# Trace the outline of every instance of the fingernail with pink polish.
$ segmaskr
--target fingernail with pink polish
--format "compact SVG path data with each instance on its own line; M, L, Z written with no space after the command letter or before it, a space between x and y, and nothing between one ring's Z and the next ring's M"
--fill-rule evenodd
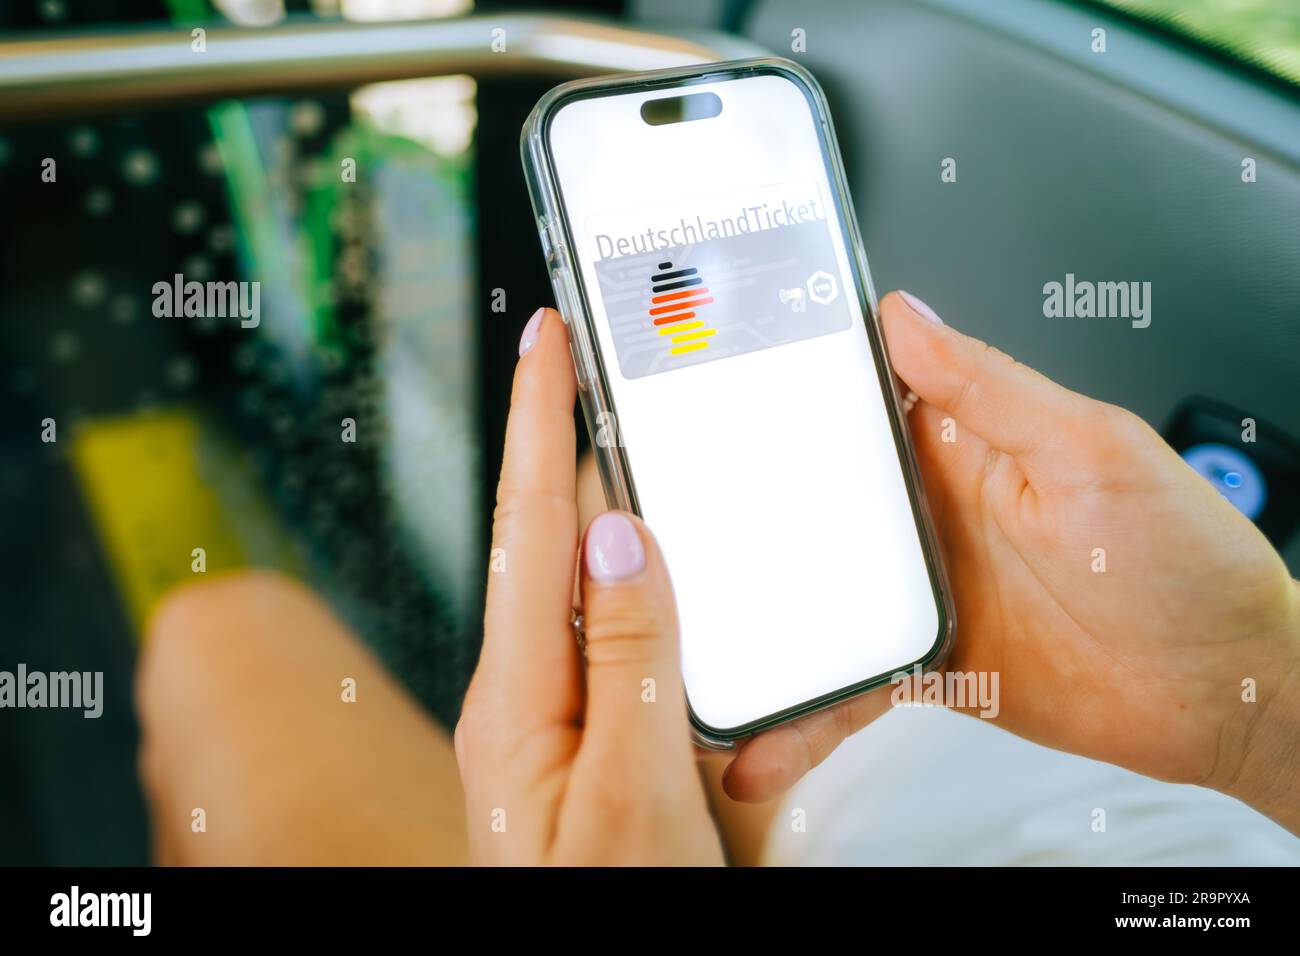
M598 582L607 584L625 580L641 572L645 566L645 552L636 528L628 518L618 512L607 512L597 517L591 524L587 533L585 547L585 559L589 575Z
M545 309L539 308L531 317L524 328L519 345L519 352L520 358L528 353L537 343L539 336L539 331Z
M932 323L939 325L944 325L943 321L935 311L927 304L917 297L903 290L899 290L900 294L914 311Z

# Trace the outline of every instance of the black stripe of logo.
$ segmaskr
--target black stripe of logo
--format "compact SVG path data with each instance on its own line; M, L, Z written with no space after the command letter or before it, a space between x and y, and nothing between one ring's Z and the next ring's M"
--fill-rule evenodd
M653 275L651 277L652 282L658 282L662 280L674 279L697 274L697 268L690 268L673 272L666 272Z
M676 282L664 283L652 286L652 292L657 293L699 285L703 282L699 277Z

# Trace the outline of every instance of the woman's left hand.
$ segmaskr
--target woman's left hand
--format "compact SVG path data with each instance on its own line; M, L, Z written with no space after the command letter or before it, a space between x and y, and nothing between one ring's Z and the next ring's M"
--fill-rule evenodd
M579 540L573 411L576 387L564 327L557 311L538 311L524 331L515 378L495 518L483 649L454 738L466 794L471 859L479 863L517 865L552 864L722 864L722 853L696 767L680 671L676 606L668 573L655 541L638 518L617 511L599 515ZM578 565L585 621L586 667L571 622L575 561Z

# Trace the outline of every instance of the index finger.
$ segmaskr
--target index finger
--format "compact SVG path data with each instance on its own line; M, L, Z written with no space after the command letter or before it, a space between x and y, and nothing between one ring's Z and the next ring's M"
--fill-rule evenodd
M511 714L510 727L529 720L575 720L581 711L580 662L571 624L572 592L578 530L576 496L576 443L573 414L576 386L564 324L555 309L539 309L526 327L515 375L495 512L482 651L474 680L474 693L487 697L494 712Z

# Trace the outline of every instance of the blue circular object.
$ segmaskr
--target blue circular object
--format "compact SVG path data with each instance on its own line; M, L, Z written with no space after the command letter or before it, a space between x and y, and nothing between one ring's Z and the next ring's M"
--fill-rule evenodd
M1251 520L1255 520L1263 510L1267 499L1267 486L1263 475L1250 457L1239 449L1221 443L1204 443L1190 447L1182 452L1182 456L1192 468L1212 483L1230 503Z

